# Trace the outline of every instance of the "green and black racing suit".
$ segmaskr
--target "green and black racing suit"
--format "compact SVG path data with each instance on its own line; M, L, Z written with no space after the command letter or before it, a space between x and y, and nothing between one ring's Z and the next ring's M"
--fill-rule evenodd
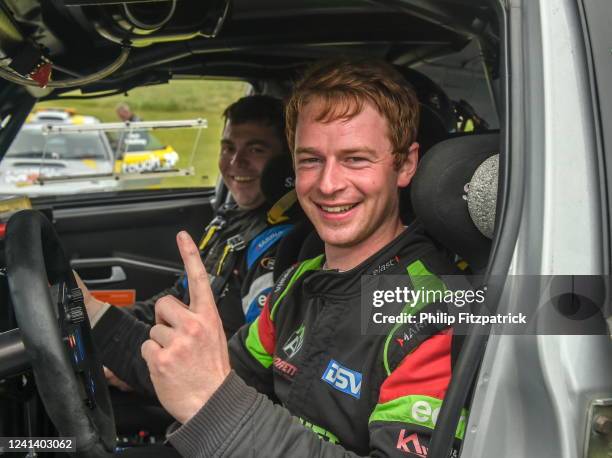
M446 253L438 249L415 222L383 250L348 272L321 270L323 256L296 265L281 276L258 319L242 328L229 342L232 373L198 414L171 434L169 440L183 456L194 457L224 456L307 457L375 456L380 457L423 457L427 455L428 442L451 378L454 329L446 328L413 340L400 325L386 335L362 335L361 330L361 276L375 273L408 275L413 287L445 288L440 276L458 273ZM106 352L104 363L132 385L147 378L146 367L134 354L133 365L114 366L111 355ZM136 333L125 316L122 325L110 339L120 342L128 336L142 343L148 336L148 329L142 328ZM464 433L467 416L466 412L457 428L455 456ZM417 311L429 305L421 303Z

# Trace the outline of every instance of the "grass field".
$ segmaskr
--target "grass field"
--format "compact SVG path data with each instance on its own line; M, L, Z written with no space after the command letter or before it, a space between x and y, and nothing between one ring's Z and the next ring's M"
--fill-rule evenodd
M74 108L79 114L95 116L104 122L116 122L115 106L121 102L126 102L138 116L147 121L206 118L209 128L202 130L192 165L190 160L198 130L190 129L157 130L153 133L162 143L172 145L180 155L179 168L186 168L193 165L195 172L195 176L164 177L158 187L197 187L214 185L217 177L217 160L219 148L219 140L222 128L222 111L231 103L246 94L247 83L224 81L173 81L168 84L135 89L129 92L128 96L120 95L98 99L81 100L52 101L39 103L36 107L51 107Z

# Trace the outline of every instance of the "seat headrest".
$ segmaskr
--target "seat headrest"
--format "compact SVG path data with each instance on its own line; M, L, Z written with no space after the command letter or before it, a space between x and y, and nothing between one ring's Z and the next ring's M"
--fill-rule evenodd
M412 68L397 67L398 70L414 89L420 104L421 111L418 129L417 141L420 145L420 155L422 155L433 145L447 138L450 133L456 128L457 121L452 102L441 87L428 77Z
M291 154L287 153L271 158L266 165L262 173L261 180L261 188L266 200L270 206L274 204L288 192L295 188L295 176Z
M445 124L440 118L439 114L429 106L421 103L420 117L418 131L416 140L419 144L419 157L421 157L435 144L449 137L450 131Z
M448 138L457 126L457 119L452 102L441 87L428 77L414 69L402 67L397 67L398 70L415 91L420 105L420 117L416 141L419 143L419 160L434 145ZM408 225L414 221L414 210L411 203L411 185L400 190L400 213L403 223Z
M487 133L457 136L434 145L423 158L411 183L411 199L416 216L424 225L429 234L445 246L466 260L473 269L478 270L487 265L494 225L497 190L497 160L493 158L499 150L499 133Z

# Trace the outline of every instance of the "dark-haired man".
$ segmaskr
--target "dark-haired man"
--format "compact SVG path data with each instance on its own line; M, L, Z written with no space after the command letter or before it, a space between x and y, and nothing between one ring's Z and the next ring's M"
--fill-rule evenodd
M274 209L273 202L267 202L261 186L261 175L269 160L284 154L289 154L285 138L284 107L282 101L271 96L255 95L244 97L227 107L223 114L225 122L220 145L219 167L222 178L230 193L234 202L221 205L205 232L199 245L200 254L207 269L216 276L214 283L216 302L226 336L230 337L246 322L251 322L259 315L265 298L273 285L273 271L275 252L279 241L293 226L291 219L295 214L295 209L286 210L288 214L280 215L281 210L271 219L269 213ZM155 303L160 297L169 296L189 304L187 277L183 276L172 286L147 300L136 303L128 311L144 323L155 324ZM119 312L92 297L85 287L81 286L87 298L91 321L97 335L112 336L117 329ZM110 383L121 389L126 389L125 385L107 370ZM122 357L121 353L115 353L114 357L118 359Z
M339 60L320 64L310 69L296 87L287 109L287 132L296 170L296 189L300 203L325 245L324 254L290 268L277 282L258 320L240 330L226 345L206 271L197 254L197 247L184 231L176 239L190 280L191 307L187 308L172 298L161 298L156 305L156 326L141 331L142 353L159 400L181 425L168 439L186 457L237 456L353 457L358 456L425 457L435 418L450 383L452 328L415 338L405 338L401 326L384 335L361 335L360 276L374 273L382 265L390 266L379 275L407 275L415 288L444 287L440 275L454 273L455 268L416 222L407 228L400 221L398 188L408 186L416 170L418 146L415 142L419 105L413 92L397 72L384 63ZM464 435L461 426L457 431L458 440Z
M219 168L223 181L228 189L234 202L220 206L214 218L207 228L199 244L204 263L209 272L217 277L215 281L217 303L226 335L230 338L245 322L251 322L259 315L263 302L273 283L273 261L279 240L293 227L288 218L280 224L273 224L268 221L268 213L276 202L267 202L262 190L261 175L269 160L283 154L289 154L284 132L284 106L280 99L263 95L246 96L227 107L223 114L225 123L220 143ZM154 304L161 297L171 295L181 300L188 298L187 279L184 275L172 288L161 292L148 300L135 305L132 310L139 319L154 324ZM246 246L238 251L234 259L224 254L228 248L228 243L234 236L234 243L239 243L235 236L241 237ZM258 245L264 238L266 243ZM268 260L262 265L264 259Z

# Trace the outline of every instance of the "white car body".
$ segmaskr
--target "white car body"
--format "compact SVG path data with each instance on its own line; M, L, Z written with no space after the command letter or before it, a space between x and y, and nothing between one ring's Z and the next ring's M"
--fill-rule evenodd
M17 135L0 164L0 193L34 196L110 190L117 186L117 182L112 176L114 165L114 155L106 135L100 131L77 133L48 133L45 127L51 125L94 125L100 122L96 118L89 116L72 116L69 112L57 110L42 110L33 114ZM60 178L71 178L70 183Z

